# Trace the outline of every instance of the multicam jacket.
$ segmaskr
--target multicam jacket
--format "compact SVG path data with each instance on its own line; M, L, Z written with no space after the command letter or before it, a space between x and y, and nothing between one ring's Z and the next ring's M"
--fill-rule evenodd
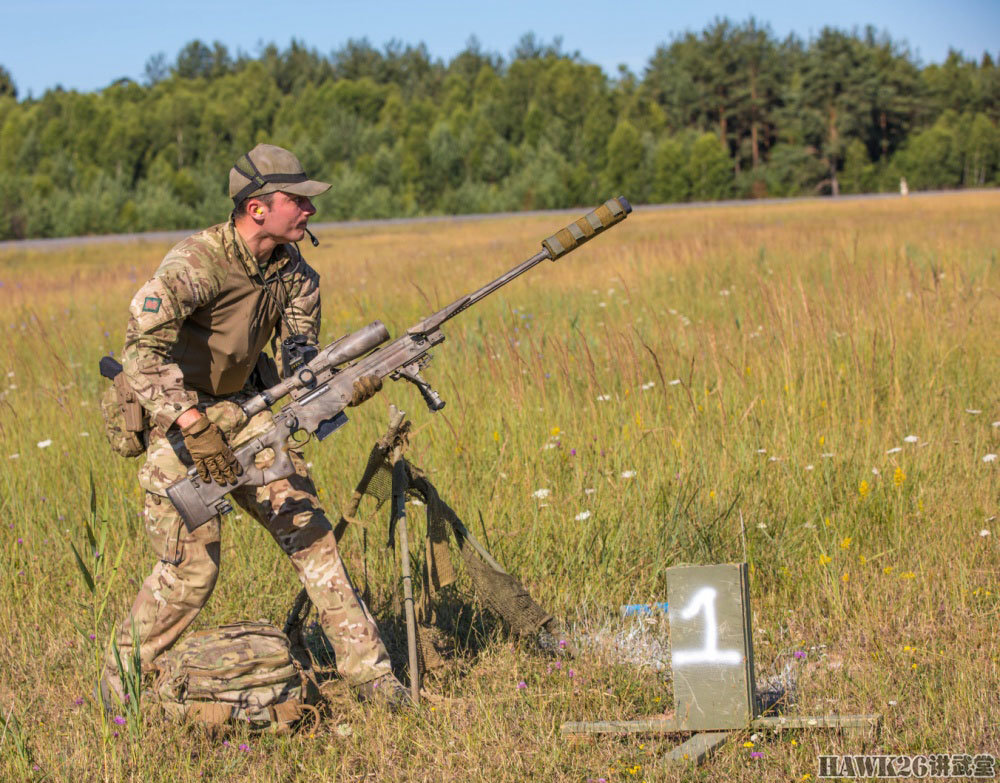
M151 279L140 288L131 302L122 362L127 379L155 425L166 431L184 411L197 404L199 392L217 397L241 391L269 339L280 333L283 320L294 333L305 335L311 344L317 343L320 320L319 277L292 245L279 245L269 261L259 266L232 221L209 228L182 241L168 252Z

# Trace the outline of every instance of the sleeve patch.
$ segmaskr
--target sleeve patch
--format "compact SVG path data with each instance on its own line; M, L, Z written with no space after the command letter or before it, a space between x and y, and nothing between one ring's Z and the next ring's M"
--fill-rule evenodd
M153 277L144 284L135 295L130 306L130 314L134 322L134 327L141 332L150 332L179 317L173 294L161 278Z

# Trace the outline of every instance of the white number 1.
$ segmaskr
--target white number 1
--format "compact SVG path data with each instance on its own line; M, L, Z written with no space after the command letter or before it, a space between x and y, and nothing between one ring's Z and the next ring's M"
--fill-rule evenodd
M703 609L705 616L705 643L702 649L678 651L672 653L673 666L692 664L738 664L742 662L742 653L737 650L719 650L715 607L716 589L709 587L704 587L695 592L687 606L680 613L681 619L690 620Z

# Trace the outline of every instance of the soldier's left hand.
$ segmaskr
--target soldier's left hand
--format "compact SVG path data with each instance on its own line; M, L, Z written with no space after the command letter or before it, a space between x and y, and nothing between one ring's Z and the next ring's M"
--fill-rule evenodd
M360 378L353 383L353 395L348 405L352 407L359 405L374 396L382 387L382 379L375 375L368 375Z

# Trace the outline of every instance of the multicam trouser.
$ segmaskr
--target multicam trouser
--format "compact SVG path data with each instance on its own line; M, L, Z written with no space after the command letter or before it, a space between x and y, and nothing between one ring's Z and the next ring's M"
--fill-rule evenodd
M259 521L285 551L318 611L320 623L334 649L339 673L354 686L392 672L388 655L373 619L354 589L338 551L336 541L300 452L290 451L296 474L261 487L242 486L231 494L236 503ZM219 516L190 533L166 494L166 487L185 475L190 460L179 434L152 429L145 463L138 476L146 494L144 514L146 529L158 561L118 629L117 640L123 663L131 656L133 625L138 635L142 665L147 667L158 655L173 645L205 604L217 581L220 559L220 520ZM205 396L198 407L226 433L232 446L238 446L266 430L272 421L270 412L262 412L248 422L238 404L244 400L239 395L223 400ZM112 687L122 695L115 662L109 650L105 665L105 676ZM257 457L261 467L274 456L267 449Z

